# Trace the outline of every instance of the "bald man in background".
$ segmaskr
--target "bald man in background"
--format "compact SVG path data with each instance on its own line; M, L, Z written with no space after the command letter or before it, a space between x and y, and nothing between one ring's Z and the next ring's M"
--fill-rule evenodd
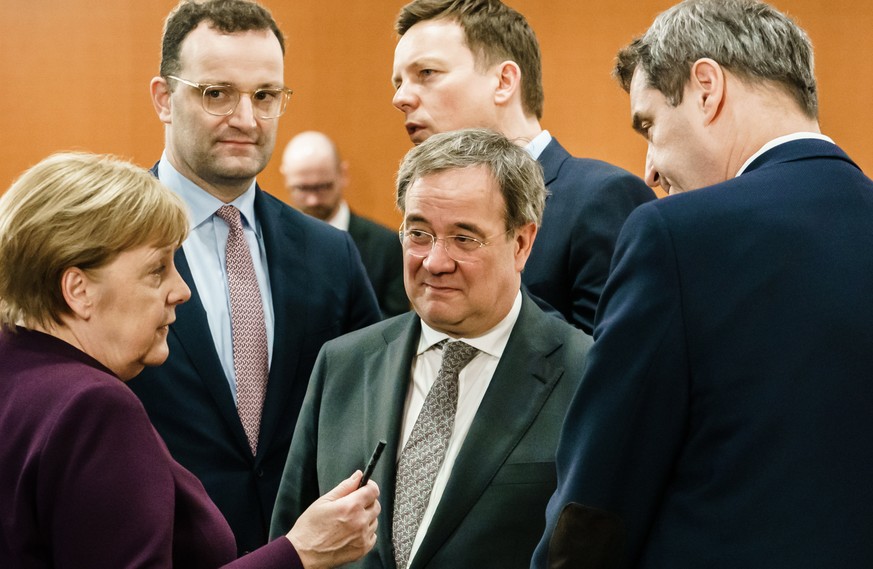
M280 170L293 205L303 212L349 233L358 248L364 265L376 294L382 314L386 318L409 311L409 301L404 289L402 270L402 250L397 234L384 226L351 212L342 192L348 183L348 163L342 160L334 142L322 132L305 131L292 138L285 149Z

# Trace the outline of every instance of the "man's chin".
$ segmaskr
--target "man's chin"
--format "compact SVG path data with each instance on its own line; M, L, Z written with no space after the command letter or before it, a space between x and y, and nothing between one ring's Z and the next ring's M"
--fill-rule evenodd
M409 134L410 139L413 144L418 145L428 139L433 134L431 131L422 128L413 132L414 133Z
M265 167L267 162L261 159L251 158L230 157L216 160L213 166L213 173L218 177L228 180L239 181L250 180L256 177Z

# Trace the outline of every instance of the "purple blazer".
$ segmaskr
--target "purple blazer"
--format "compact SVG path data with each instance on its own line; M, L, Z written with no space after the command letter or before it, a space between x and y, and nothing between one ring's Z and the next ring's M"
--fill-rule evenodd
M280 538L237 561L235 540L228 525L195 476L173 460L136 396L102 364L58 338L18 327L17 332L0 331L0 541L0 567L31 568L215 568L225 566L243 569L256 568L303 567L289 540Z

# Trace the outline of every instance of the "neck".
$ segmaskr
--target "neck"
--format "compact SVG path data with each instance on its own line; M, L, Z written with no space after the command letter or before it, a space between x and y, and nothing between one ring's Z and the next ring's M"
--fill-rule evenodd
M751 96L746 98L741 106L734 109L729 127L736 135L729 138L727 154L730 158L726 166L725 179L734 177L745 162L766 144L779 137L800 132L821 133L817 119L808 117L791 97L777 89L759 89Z
M206 192L225 203L229 203L233 201L243 194L251 185L255 178L236 179L238 178L221 178L216 176L212 179L207 179L200 176L184 162L178 160L172 152L167 149L167 158L175 170Z
M543 130L537 118L532 115L528 115L519 108L512 111L507 110L502 117L498 126L498 130L510 140L521 146L525 146Z
M37 323L27 322L24 326L25 328L46 334L60 339L84 352L83 346L72 328L64 323L50 323L46 325L42 325ZM65 319L61 317L63 321Z

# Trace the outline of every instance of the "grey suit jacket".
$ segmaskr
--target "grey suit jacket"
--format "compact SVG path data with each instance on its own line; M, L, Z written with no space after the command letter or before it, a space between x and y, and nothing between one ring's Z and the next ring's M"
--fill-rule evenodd
M411 564L411 568L525 568L544 527L544 509L556 485L554 458L560 429L569 401L579 382L592 339L561 320L545 314L525 295L516 325L456 461L451 476L427 534ZM410 371L420 333L420 320L411 312L328 342L320 352L296 429L274 512L271 535L283 535L308 505L365 464L378 439L389 441L372 479L379 483L381 508L377 546L354 567L395 568L391 535L395 471L405 399L410 382Z

